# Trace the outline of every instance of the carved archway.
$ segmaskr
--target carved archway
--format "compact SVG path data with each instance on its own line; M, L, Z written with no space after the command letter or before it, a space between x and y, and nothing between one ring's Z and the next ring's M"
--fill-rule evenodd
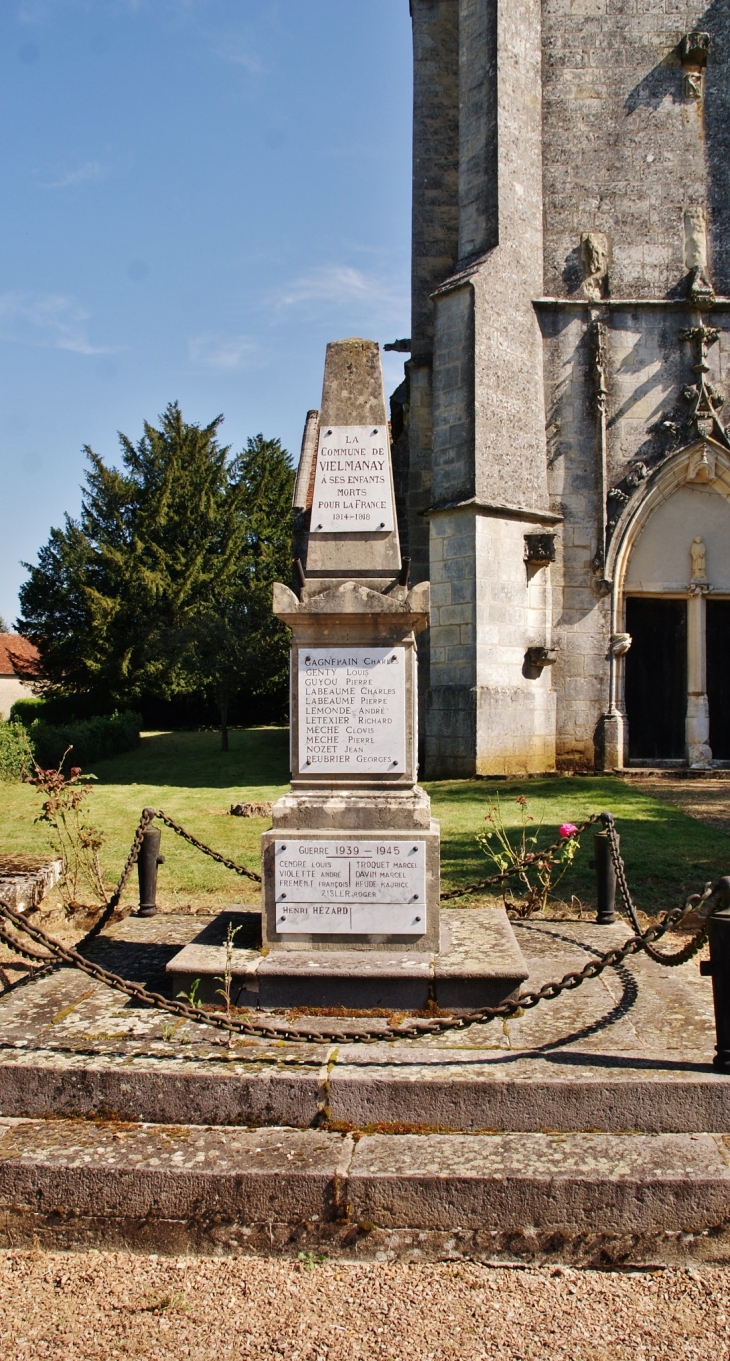
M716 492L730 504L730 451L711 437L702 437L693 441L669 457L637 490L625 507L616 525L607 557L606 575L611 584L612 601L611 606L610 703L606 720L607 738L613 750L613 762L620 767L623 763L623 715L624 657L629 645L628 635L624 632L625 595L636 593L626 589L632 555L644 530L655 513L681 488ZM688 758L691 765L708 765L711 755L706 736L709 722L706 694L697 700L695 715L691 692L688 701ZM695 588L690 582L689 560L684 570L686 585L679 589L688 592L690 615L698 617L694 624L695 632L704 625L704 595L709 586L699 585Z

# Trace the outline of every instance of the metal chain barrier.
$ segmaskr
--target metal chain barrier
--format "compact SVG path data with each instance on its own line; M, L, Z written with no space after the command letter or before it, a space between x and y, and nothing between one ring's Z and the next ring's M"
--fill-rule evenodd
M210 858L239 875L246 877L257 883L262 883L261 875L239 864L215 851L190 833L161 810L146 809L144 813L149 813L152 818L157 818L184 840Z
M417 1038L465 1029L497 1019L506 1020L577 987L587 980L598 977L608 968L615 968L632 955L644 951L654 956L651 946L690 912L716 892L708 883L702 893L690 895L683 907L670 910L657 925L628 938L623 944L588 962L580 971L571 971L560 979L546 983L538 990L522 994L517 1001L473 1010L463 1014L410 1019L407 1023L389 1024L388 1030L366 1026L343 1035L342 1029L320 1025L315 1029L230 1016L166 998L97 965L74 949L63 945L0 900L0 916L6 924L0 923L0 939L14 951L40 961L48 958L20 943L7 924L43 947L57 965L68 965L142 1003L190 1022L207 1025L227 1033L261 1038L319 1043L330 1039L354 1043ZM705 926L691 944L698 949L697 940L707 932ZM671 956L673 964L680 962L676 956ZM666 962L667 956L660 956L659 962Z
M641 930L636 909L631 896L623 860L620 852L614 817L609 811L599 815L606 829L614 871L621 896L627 913L637 934L641 936ZM699 951L707 939L710 921L706 918L702 926L688 943L680 950L668 955L654 949L649 941L645 946L646 953L656 962L666 967L678 967L692 959ZM711 896L712 890L707 884L703 893L697 897L697 906Z

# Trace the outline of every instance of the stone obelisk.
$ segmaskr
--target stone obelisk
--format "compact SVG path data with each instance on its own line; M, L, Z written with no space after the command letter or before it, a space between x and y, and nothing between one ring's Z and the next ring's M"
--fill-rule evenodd
M417 784L417 716L416 635L429 624L429 584L407 585L400 553L380 354L376 343L354 338L328 345L320 414L309 412L295 497L303 555L297 564L298 594L281 584L274 588L274 613L291 627L291 791L273 807L273 829L263 837L265 892L263 934L265 945L278 951L429 953L438 949L439 828L431 819L429 798Z

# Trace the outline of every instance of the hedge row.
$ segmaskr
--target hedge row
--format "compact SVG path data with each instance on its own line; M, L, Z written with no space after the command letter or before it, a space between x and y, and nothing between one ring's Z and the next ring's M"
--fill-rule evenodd
M41 720L34 721L28 730L37 763L44 768L57 767L68 747L72 748L63 769L78 765L87 772L91 762L133 749L140 744L141 717L137 712L129 712L52 725Z
M141 721L139 713L131 712L70 722L65 724L51 724L38 719L27 725L27 710L24 723L13 713L10 723L0 719L0 782L20 782L31 773L34 759L42 768L49 769L58 766L67 748L72 747L64 766L65 774L73 766L79 766L87 773L92 762L136 748L139 744Z

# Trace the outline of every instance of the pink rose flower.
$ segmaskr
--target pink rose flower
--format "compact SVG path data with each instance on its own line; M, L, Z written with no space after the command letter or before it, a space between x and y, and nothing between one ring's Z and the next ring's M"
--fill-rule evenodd
M578 831L577 826L571 823L564 823L558 829L560 838L564 839L568 839L575 835Z

